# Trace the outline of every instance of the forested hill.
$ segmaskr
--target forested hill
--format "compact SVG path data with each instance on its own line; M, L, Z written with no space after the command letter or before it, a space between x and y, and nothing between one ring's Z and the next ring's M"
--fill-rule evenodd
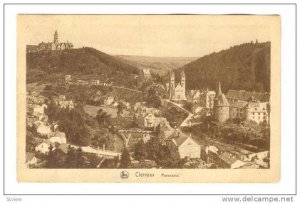
M132 65L123 62L117 58L92 48L85 47L85 48L65 50L63 51L39 52L33 53L27 53L26 61L27 75L27 80L35 80L39 78L34 76L37 74L42 77L47 77L48 74L56 73L71 74L91 75L100 76L104 78L111 78L117 80L120 78L125 78L128 76L135 74L139 74L139 69Z
M230 49L223 50L217 53L213 53L202 57L184 66L176 71L177 75L183 69L185 69L187 89L200 89L205 88L216 89L216 86L219 81L222 83L222 88L225 92L230 89L234 89L238 90L241 89L253 91L268 92L270 91L270 50L271 42L259 43L254 43L250 42L228 48Z

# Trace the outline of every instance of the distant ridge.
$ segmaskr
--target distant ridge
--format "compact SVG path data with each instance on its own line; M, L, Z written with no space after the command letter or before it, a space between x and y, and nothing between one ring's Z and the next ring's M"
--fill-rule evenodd
M148 56L128 55L118 55L115 57L117 57L124 62L132 65L136 66L141 69L146 68L150 70L155 73L162 75L167 73L170 70L179 68L188 63L198 58L194 57L154 57Z
M184 68L187 80L186 81L187 89L197 89L206 88L215 89L219 80L222 85L222 90L227 91L230 89L266 92L270 92L270 50L271 42L257 43L250 42L252 43L246 43L234 46L216 53L212 53L208 55L201 57L194 61L176 70L176 75Z

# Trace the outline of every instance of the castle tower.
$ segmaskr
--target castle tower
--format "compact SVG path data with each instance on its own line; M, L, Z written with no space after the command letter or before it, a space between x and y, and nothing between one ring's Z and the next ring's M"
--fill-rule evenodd
M169 99L172 100L174 99L174 95L175 83L175 75L173 71L170 71L169 76Z
M222 92L221 87L221 83L219 81L218 86L218 90L216 96L216 98L222 96L223 93Z
M214 108L214 117L219 123L223 123L227 121L229 118L229 108L230 106L228 101L225 95L222 93L221 86L220 82L219 81L218 90L218 91L215 97Z
M58 44L59 42L58 38L58 34L57 30L55 30L54 37L54 41L53 42L54 44Z

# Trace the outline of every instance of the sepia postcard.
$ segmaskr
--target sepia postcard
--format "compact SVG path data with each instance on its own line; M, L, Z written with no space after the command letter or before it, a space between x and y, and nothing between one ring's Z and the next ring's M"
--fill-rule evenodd
M94 182L135 183L166 182L170 183L235 182L243 183L252 182L279 182L280 175L280 16L276 15L42 15L18 14L17 31L17 126L17 178L19 182Z

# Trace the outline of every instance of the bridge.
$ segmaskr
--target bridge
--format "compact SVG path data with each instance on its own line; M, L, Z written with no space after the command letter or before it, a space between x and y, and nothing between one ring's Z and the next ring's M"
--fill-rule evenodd
M149 141L152 135L153 131L150 131L138 129L127 129L125 130L120 130L118 131L118 135L120 135L123 140L124 144L126 148L131 146L132 143L135 143L141 140L143 140L145 142Z

